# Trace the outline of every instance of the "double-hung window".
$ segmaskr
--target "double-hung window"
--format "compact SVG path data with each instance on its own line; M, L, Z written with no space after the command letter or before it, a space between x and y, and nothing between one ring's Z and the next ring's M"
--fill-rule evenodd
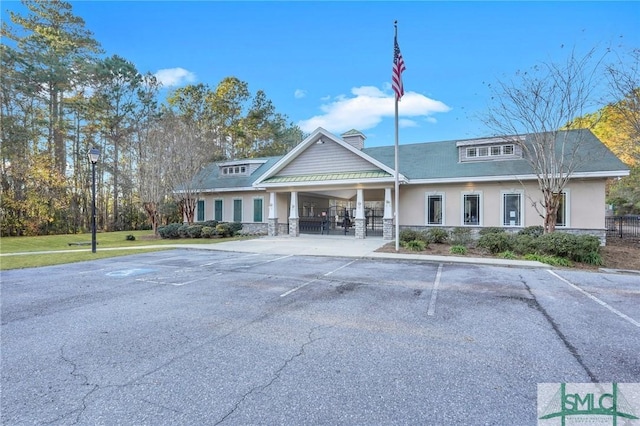
M568 218L568 205L567 192L562 192L560 195L558 208L556 220L556 226L563 227L569 227Z
M444 194L426 194L426 221L427 225L444 225Z
M223 200L221 199L216 199L214 202L214 220L219 221L217 222L222 222L223 214Z
M236 222L242 222L242 199L234 199L233 202L233 221Z
M523 220L522 216L523 208L523 195L519 192L502 192L502 225L507 227L512 226L517 227L522 226Z
M263 220L263 199L261 198L254 198L253 201L253 221L257 223L261 223Z
M205 220L205 201L203 200L198 200L197 203L197 219L195 219L199 222L201 222Z
M481 193L463 193L463 212L462 210L463 218L463 225L474 226L482 225L482 200Z

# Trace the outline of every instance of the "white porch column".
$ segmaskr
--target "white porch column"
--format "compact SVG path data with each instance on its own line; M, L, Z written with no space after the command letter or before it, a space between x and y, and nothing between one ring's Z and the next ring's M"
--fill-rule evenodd
M289 220L289 236L293 236L298 237L299 235L299 224L298 205L298 201L297 192L293 191L291 193L290 207Z
M276 193L271 191L270 195L268 217L268 236L278 236L278 223L276 203Z
M363 190L361 189L357 189L356 206L355 220L356 219L363 219L365 218L364 211L364 207Z
M356 205L355 220L355 239L364 239L366 232L365 226L366 228L364 209L364 204L363 189L357 189Z
M271 191L270 195L269 206L269 212L268 219L272 219L277 218L276 214L277 210L276 201L276 193Z
M391 240L394 238L393 231L393 212L391 196L391 188L385 188L384 214L383 219L383 240Z
M393 219L393 213L391 195L391 188L385 188L384 214L383 219Z

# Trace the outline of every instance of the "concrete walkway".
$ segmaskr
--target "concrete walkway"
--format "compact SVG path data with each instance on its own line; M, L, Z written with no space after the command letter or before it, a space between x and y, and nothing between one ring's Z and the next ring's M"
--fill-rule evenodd
M130 249L163 248L180 248L194 250L210 250L253 253L283 255L324 256L378 259L399 259L443 263L456 263L533 268L552 268L552 266L537 261L514 260L494 258L478 258L458 256L442 256L419 254L384 253L375 251L388 243L395 244L393 240L384 240L380 237L370 237L363 239L356 239L352 236L332 235L312 235L302 234L298 237L281 236L273 237L262 237L251 239L218 242L211 244L176 244L103 248L98 247L98 251L104 251ZM0 256L33 255L49 253L62 253L84 251L79 249L71 250L46 251L15 253L4 253Z

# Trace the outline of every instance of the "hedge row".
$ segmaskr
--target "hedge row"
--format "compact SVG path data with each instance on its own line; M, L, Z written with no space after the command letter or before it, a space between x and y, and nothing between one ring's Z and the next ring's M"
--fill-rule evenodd
M158 232L162 239L192 238L208 238L229 237L237 235L242 228L242 223L236 222L227 222L208 221L197 224L189 225L178 223L174 223L159 227Z
M476 246L484 248L494 254L510 251L520 255L534 254L555 256L565 258L573 261L599 265L603 263L600 253L600 239L590 235L577 235L560 232L555 232L547 234L542 234L540 227L529 227L516 234L506 233L504 229L496 228L491 231L482 232Z

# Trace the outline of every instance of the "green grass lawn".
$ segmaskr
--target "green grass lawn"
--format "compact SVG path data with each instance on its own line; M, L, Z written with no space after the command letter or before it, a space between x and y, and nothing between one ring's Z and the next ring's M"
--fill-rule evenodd
M45 266L84 261L168 249L170 247L162 247L171 244L209 244L232 240L228 238L222 239L164 239L154 238L152 231L121 231L117 232L106 232L97 234L97 253L91 253L91 234L74 234L28 237L4 237L0 239L0 270ZM57 253L32 253L36 252L48 252L69 250L73 252ZM129 235L134 235L135 241L129 241L125 238ZM106 248L121 248L124 250L100 250ZM88 245L69 245L69 243L88 243ZM11 253L27 253L25 254L6 256Z

